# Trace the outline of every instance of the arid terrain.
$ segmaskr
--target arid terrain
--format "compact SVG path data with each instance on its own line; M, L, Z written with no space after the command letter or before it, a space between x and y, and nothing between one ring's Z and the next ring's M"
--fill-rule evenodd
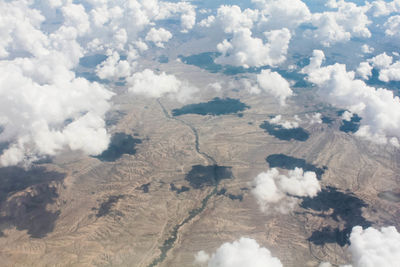
M121 87L121 94L115 98L115 110L110 113L109 126L112 133L124 133L122 146L135 146L133 151L118 155L118 143L111 159L83 156L79 153L67 152L50 160L35 163L31 169L12 167L1 169L0 262L4 266L193 266L194 256L200 249L211 253L223 243L232 241L243 236L254 238L279 258L285 266L316 266L324 260L336 264L344 264L350 261L346 249L351 228L356 225L369 226L394 225L400 227L400 199L395 187L399 181L400 161L398 150L388 146L377 145L355 138L352 134L339 131L341 120L337 110L321 104L311 89L298 89L297 103L289 102L291 114L280 113L281 107L269 95L253 96L239 89L222 90L220 97L238 99L249 107L239 114L205 115L190 114L173 116L171 111L183 105L168 98L153 99L128 96ZM277 167L285 173L291 164L319 173L322 190L315 198L298 198L293 210L285 214L272 209L266 212L261 211L250 191L252 178L272 167ZM331 123L311 124L305 122L300 125L310 135L307 140L282 140L269 134L259 126L271 115L276 114L289 118L297 114L300 118L317 111L331 119ZM219 75L198 71L191 78L204 81L203 76ZM181 64L172 62L169 67L178 71ZM197 102L207 102L212 96L205 96Z
M400 267L400 0L201 0L0 0L0 267L55 266L216 267Z

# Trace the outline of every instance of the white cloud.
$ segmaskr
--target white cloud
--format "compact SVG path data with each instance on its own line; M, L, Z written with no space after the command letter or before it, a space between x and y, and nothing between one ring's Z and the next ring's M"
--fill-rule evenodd
M263 172L258 175L254 180L252 184L253 186L252 193L255 197L260 206L261 210L266 211L270 203L276 203L284 198L285 194L279 189L275 181L279 176L279 171L274 168L267 172Z
M380 70L379 75L379 80L386 82L393 81L400 81L400 61L398 61L392 64L388 67Z
M106 1L88 0L79 5L70 1L17 1L0 3L0 60L0 69L1 125L4 130L0 135L0 142L9 142L10 146L4 152L0 159L2 165L16 164L25 160L30 161L41 155L53 155L66 148L83 151L89 154L98 154L107 147L109 136L105 128L104 115L110 106L109 101L113 94L101 85L89 82L83 78L76 78L73 70L77 67L79 60L85 53L97 51L107 51L108 59L95 68L97 75L103 79L115 79L130 76L135 65L135 61L139 56L133 45L141 52L146 50L147 46L138 36L156 21L173 17L180 17L183 31L191 29L195 22L195 8L188 2L174 4L157 1ZM154 30L147 35L149 40L160 46L171 38L172 34L162 29ZM176 97L184 99L192 88L182 85ZM128 55L126 60L119 59L121 54Z
M279 73L275 72L271 72L271 70L267 69L266 70L262 70L260 74L257 75L257 80L259 88L279 99L281 105L285 105L285 99L293 95L293 91L290 88L289 84Z
M318 113L311 114L313 115L306 114L306 118L308 119L310 124L321 124L322 122L322 114L317 112Z
M10 48L11 40L15 40L12 45L15 52L19 51L20 46L24 46L24 50L34 51L35 55L41 51L47 44L45 38L46 33L42 32L38 26L44 22L49 33L61 28L71 34L77 34L80 38L80 45L89 52L104 51L110 49L120 52L125 50L130 45L135 42L142 33L158 21L173 18L179 18L181 22L181 28L184 33L193 28L196 18L195 6L188 2L173 3L155 0L150 1L132 0L127 2L123 0L103 1L85 0L76 5L70 1L23 1L0 4L0 58L7 56L4 47ZM167 35L163 32L163 39ZM162 41L156 43L161 46Z
M376 56L371 59L367 60L372 64L373 67L381 69L384 68L388 68L392 63L393 59L390 55L389 57L385 52Z
M370 8L370 12L371 11L374 17L385 16L389 15L394 12L400 12L400 0L396 0L389 2L387 2L382 0L372 1Z
M353 113L348 111L345 111L342 115L342 117L341 115L342 120L348 121L352 121L351 120L353 116Z
M98 40L95 42L89 42L90 46L91 52L110 49L120 51L126 50L128 46L138 41L143 32L154 26L159 21L174 18L179 18L181 23L181 32L187 32L192 29L195 24L196 16L195 7L188 2L180 2L176 3L154 0L151 1L133 0L127 2L123 0L105 1L96 1L88 0L90 3L87 13L91 24L91 31L86 36L88 40ZM154 42L158 46L162 46L164 42L169 40L172 36L168 38L169 34L163 30L150 30L149 41Z
M276 29L267 31L263 30L262 37L253 36L252 28L260 19L260 10L247 9L243 10L238 6L221 5L218 9L217 14L208 17L199 22L200 27L214 27L207 32L212 31L211 37L219 36L229 34L227 38L217 44L217 50L223 54L214 61L218 64L240 66L247 68L251 67L272 66L277 66L285 61L289 43L292 37L290 32L287 28L279 27Z
M367 62L361 62L359 66L356 71L358 76L359 76L365 80L368 80L372 75L372 71L373 67Z
M217 82L213 83L208 84L207 88L208 87L216 91L216 92L220 92L222 90L222 86L221 83Z
M382 227L380 230L370 227L364 230L361 226L354 226L350 236L350 245L348 249L352 257L352 265L340 265L340 267L375 267L377 266L394 267L400 266L400 234L394 226L386 227ZM333 265L328 262L324 262L319 265L319 267L330 267Z
M0 59L5 58L14 53L28 52L34 55L42 55L46 53L46 49L49 41L47 37L40 29L40 25L46 19L38 10L32 9L27 5L22 3L0 1Z
M299 127L299 122L298 120L294 121L291 121L283 120L281 115L278 115L268 121L273 124L279 125L286 129L291 129Z
M257 83L251 80L246 78L243 78L239 80L239 85L236 85L236 83L233 83L235 87L236 86L240 86L244 88L247 91L252 94L259 94L261 93L261 89L258 87Z
M1 23L2 41L0 41L0 53L3 58L0 62L0 123L3 130L0 134L0 142L5 142L10 144L0 157L0 164L4 166L30 162L44 155L54 155L65 149L80 150L88 154L98 154L108 147L109 137L105 127L104 116L110 106L109 101L113 94L98 83L92 83L83 78L77 78L73 70L77 65L84 50L78 42L78 38L89 32L88 18L83 7L69 2L62 6L54 5L60 7L63 23L49 32L41 31L42 24L51 12L47 9L42 15L39 10L33 9L30 2L19 1L10 3L0 2ZM42 8L52 8L43 3Z
M282 267L282 264L278 258L272 256L270 251L266 248L260 246L254 239L246 238L243 237L238 240L231 243L225 243L218 248L217 251L210 256L203 251L201 251L196 255L196 259L195 263L210 267L241 267L245 266L258 267Z
M273 66L277 66L285 61L289 43L291 38L291 35L288 29L275 30L273 31L263 33L268 40L265 44L261 38L252 37L252 31L246 28L244 28L234 32L232 39L229 42L226 38L222 43L218 43L217 50L223 54L214 61L219 64L224 64L238 66L242 66L246 68L250 67Z
M84 79L74 77L73 73L63 70L54 73L59 76L53 81L39 83L25 74L22 66L16 66L16 62L2 61L0 65L0 104L1 124L4 130L0 135L0 142L11 142L10 148L4 151L0 158L0 163L4 166L17 164L25 160L30 161L39 155L53 155L67 147L74 150L81 150L89 154L98 154L107 148L109 137L105 129L104 116L109 107L108 101L113 94L99 84L91 83ZM65 124L66 119L72 119L71 123Z
M363 46L362 44L361 51L366 54L371 53L375 52L374 51L374 48L371 47L366 44L364 44Z
M395 147L398 148L400 148L400 142L398 138L393 137L389 139L389 143Z
M325 59L325 55L324 55L323 51L319 50L315 50L313 51L313 55L310 59L310 61L309 65L305 66L300 72L301 73L310 75L314 70L320 68L322 64ZM329 77L323 77L323 79L327 79ZM322 73L320 74L324 74L326 73ZM316 76L315 78L317 78Z
M290 211L296 203L295 199L287 195L288 194L294 196L302 196L315 197L321 189L315 173L313 172L304 172L303 169L299 168L289 171L288 176L279 174L279 170L272 168L266 172L262 172L253 180L252 184L253 188L251 192L257 200L261 210L265 212L269 210L272 206L277 210L283 213Z
M398 97L393 95L391 91L381 88L376 89L367 85L361 80L355 79L355 73L351 71L347 73L345 65L336 63L336 64L323 67L320 65L325 56L322 51L315 51L309 66L305 67L302 71L308 75L308 80L319 87L319 92L329 103L348 110L361 116L361 126L356 135L378 143L386 144L390 139L394 138L398 139L400 136L400 101Z
M383 53L378 55L373 58L368 60L372 65L374 67L378 69L379 69L379 80L386 82L393 81L400 81L400 61L394 62L393 64L393 56L388 56L385 52Z
M139 2L135 0L126 4L121 1L118 0L114 1L91 1L91 8L88 12L91 23L91 33L88 34L89 40L98 40L99 47L92 46L91 48L95 51L99 51L108 49L117 50L123 50L126 46L127 43L134 42L138 37L139 33L146 29L152 22L155 18L158 8L157 4L154 8L149 8L149 3L159 3L156 1L148 1L148 4ZM110 38L110 36L114 36L114 38ZM124 9L121 8L123 5Z
M311 14L306 4L299 0L252 0L261 10L262 15L258 23L259 27L266 30L280 29L284 27L292 30L301 24L310 20Z
M156 98L161 97L167 95L179 101L184 102L191 98L194 93L199 90L195 87L191 86L187 83L183 82L178 79L173 75L169 75L164 72L157 74L149 69L145 69L144 71L135 73L130 77L126 79L129 87L129 92L136 94L144 95L148 97L152 97Z
M117 80L120 78L124 78L130 76L132 69L133 66L126 60L120 60L120 56L119 56L118 52L113 52L109 50L110 51L107 52L108 58L99 65L97 66L95 71L96 71L97 76L102 79Z
M202 14L209 14L211 11L211 9L210 9L203 8L199 10L199 13Z
M208 28L212 26L215 22L215 16L211 15L204 19L199 22L199 26L201 27L205 27Z
M328 6L337 10L336 12L332 11L329 11L321 13L316 13L312 14L311 23L318 29L308 31L308 35L313 38L319 40L323 45L328 47L338 42L344 42L348 41L353 37L369 38L371 35L368 26L371 22L366 14L368 10L368 6L358 6L351 2L346 2L342 0L336 1L332 0L328 2Z
M89 17L87 13L85 12L85 8L80 4L76 4L68 3L61 8L64 19L63 27L71 27L77 30L79 35L82 35L89 31L90 27Z
M164 46L164 43L169 41L172 37L172 34L168 31L163 28L155 29L156 28L151 28L149 32L147 34L145 38L146 41L150 41L154 43L157 46L161 48L165 47Z
M195 7L188 2L183 1L178 3L164 2L160 2L157 17L156 15L156 20L171 18L176 17L174 16L180 15L181 26L182 30L181 31L185 33L192 29L196 22L196 16Z
M208 254L204 251L199 251L195 256L195 258L194 263L199 265L203 265L207 264L210 259L210 255Z
M353 264L354 267L373 267L377 266L394 267L400 266L400 236L395 227L384 227L378 230L371 227L363 230L361 226L357 226L352 229L350 237L350 243L349 250L352 254Z
M280 190L291 195L304 197L306 196L311 197L315 197L321 188L317 179L315 172L305 172L300 168L296 168L293 170L289 171L288 176L281 175L278 183Z
M134 42L135 47L141 52L145 52L144 51L148 50L148 47L146 43L139 39L139 40Z
M202 24L205 26L212 26L211 22L215 22L217 26L222 28L225 33L232 33L244 29L252 29L254 22L258 20L258 10L246 9L242 11L239 6L235 5L231 6L227 5L223 5L218 8L216 17L211 16L205 20Z
M397 15L390 17L384 25L385 29L385 33L387 36L400 37L400 15Z
M181 17L181 25L183 29L182 32L183 32L187 33L189 30L193 28L193 27L196 23L196 15L195 11L192 11L192 12L185 14L184 13Z

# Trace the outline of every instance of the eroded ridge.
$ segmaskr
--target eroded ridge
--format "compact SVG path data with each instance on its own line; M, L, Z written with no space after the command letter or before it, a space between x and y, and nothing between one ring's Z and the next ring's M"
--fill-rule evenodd
M231 167L218 166L216 160L211 156L206 153L201 151L199 147L199 136L197 130L190 124L180 119L171 116L162 104L160 100L156 100L159 104L165 115L168 119L175 120L185 125L191 129L195 137L195 148L198 154L207 159L209 166L198 165L192 166L192 170L186 175L186 180L188 180L193 189L201 189L206 186L209 187L213 187L212 191L206 195L201 202L201 206L193 209L188 212L188 216L180 223L174 226L172 231L167 239L164 240L163 244L160 248L161 254L147 267L155 267L165 260L169 251L173 248L178 237L180 229L204 211L210 199L217 194L219 182L223 179L227 179L232 178ZM199 178L206 178L204 183L199 184Z

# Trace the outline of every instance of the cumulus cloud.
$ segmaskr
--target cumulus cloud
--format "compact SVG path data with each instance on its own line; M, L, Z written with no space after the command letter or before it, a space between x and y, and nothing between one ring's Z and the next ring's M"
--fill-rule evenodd
M282 1L274 0L251 0L256 5L257 9L247 9L241 10L240 6L232 5L223 5L219 7L216 16L211 15L200 22L200 26L209 27L213 25L217 25L222 28L225 33L231 33L244 28L251 29L256 26L263 31L278 30L284 28L292 30L302 23L309 20L311 18L311 14L306 4L299 0L286 0Z
M387 36L400 37L400 15L397 15L390 17L384 25L385 31L385 33Z
M240 66L247 68L251 67L272 66L277 66L285 61L290 40L292 36L289 30L283 26L279 27L265 28L262 33L262 36L257 37L253 35L253 29L256 23L260 23L260 11L256 9L247 9L243 10L238 6L223 5L219 7L216 16L212 15L202 20L199 24L202 27L213 27L213 30L217 32L212 35L219 36L222 34L228 34L227 38L217 44L217 50L223 54L214 61L218 64ZM266 14L263 14L264 18L266 18Z
M268 211L272 206L277 210L283 213L290 211L296 203L296 200L289 196L297 196L302 197L306 196L314 198L321 189L320 185L314 172L304 172L303 169L299 168L289 171L288 176L280 174L277 169L273 168L265 172L260 173L252 182L253 189L251 191L258 203L262 211Z
M194 263L200 265L205 265L210 259L210 255L208 254L204 251L199 251L195 256L195 258Z
M281 267L283 266L279 259L272 256L270 251L266 248L262 247L253 239L243 237L238 240L231 243L225 243L218 248L217 251L210 256L203 251L198 252L195 257L195 263L202 266L215 267L240 267L244 266L261 267Z
M384 53L378 55L370 59L365 62L361 62L357 69L357 73L360 77L364 79L368 79L372 74L372 69L374 68L379 70L379 74L378 79L384 82L396 81L400 81L400 61L393 62L393 57L388 55L384 51Z
M110 49L107 53L108 57L108 58L99 65L97 66L95 71L98 77L101 79L117 80L120 78L124 78L128 77L132 73L132 69L136 63L134 62L131 63L126 60L121 60L120 57L119 53L114 51L113 53Z
M306 34L313 38L319 40L323 45L328 47L336 43L349 41L353 37L369 38L371 35L368 26L371 22L366 14L369 9L369 6L358 6L354 3L341 0L338 1L332 0L327 3L330 8L337 9L337 11L330 11L312 14L311 23L317 28L314 30L309 30Z
M61 11L64 20L63 24L49 33L42 31L41 27L46 18L40 11L31 7L29 2L20 2L0 3L0 13L7 15L1 18L5 24L0 23L4 39L0 44L0 53L3 58L0 62L0 125L3 130L0 134L0 142L9 144L0 157L1 166L13 165L23 162L27 163L44 155L54 155L65 149L80 150L88 154L98 154L108 147L109 137L105 127L104 116L110 106L109 101L113 94L101 85L97 83L92 83L83 78L77 78L73 70L77 65L84 50L78 42L78 38L88 32L88 18L82 5L73 4L69 2L62 6ZM6 23L13 16L13 22Z
M46 53L46 48L49 42L48 37L40 30L40 26L45 19L45 17L41 14L39 10L32 9L25 3L9 2L1 1L0 6L0 58L5 58L12 54L26 52L36 55L42 55Z
M87 36L90 41L86 46L92 51L103 51L109 49L123 51L129 43L136 41L140 33L149 27L156 19L156 17L159 11L159 5L158 1L152 1L140 2L135 0L128 3L127 4L119 0L114 1L90 1L91 8L87 11L91 22L91 32ZM123 5L124 9L121 8Z
M281 31L285 29L290 33L294 34L297 27L304 23L310 24L316 29L309 29L305 31L305 35L316 40L326 46L330 46L336 43L349 41L352 37L367 38L371 37L371 33L367 27L372 23L368 18L367 12L369 11L370 5L359 6L352 2L330 0L327 4L334 11L329 11L317 13L311 13L306 4L300 0L286 0L282 1L274 0L251 0L256 6L255 10L248 9L242 10L237 6L221 6L216 16L210 16L200 22L200 26L207 27L214 25L220 25L225 33L233 33L232 39L237 38L247 44L251 42L253 38L251 32L253 28L266 32L274 30ZM247 57L249 53L240 48L238 57ZM225 48L229 45L235 47L230 41L229 44L224 42L219 45ZM249 47L254 47L253 51L260 51L261 45L257 48L250 43ZM239 64L240 60L230 60L238 65L244 64ZM285 40L289 43L291 36L286 36ZM256 63L249 66L258 66ZM263 65L273 65L269 63Z
M173 75L169 75L164 72L157 74L149 69L145 69L144 71L135 73L130 77L127 78L127 82L129 87L129 92L155 98L161 97L167 95L179 101L184 102L191 98L193 94L199 90L197 88L192 86L187 83L181 81Z
M368 62L370 62L373 67L379 69L379 80L384 81L382 82L396 81L400 81L400 61L394 62L393 64L393 57L388 55L384 52L384 53L378 55L368 60Z
M156 20L172 18L177 16L181 16L180 17L182 32L186 33L193 28L196 22L196 14L195 7L188 2L181 2L176 3L166 2L160 2L157 17L156 15Z
M257 75L257 81L259 88L279 99L281 105L285 105L285 100L289 97L293 95L293 91L291 89L289 84L279 73L266 69L267 70L262 70L260 74Z
M261 92L261 90L255 81L245 78L243 78L239 80L239 85L236 85L236 83L232 83L236 86L239 86L243 88L248 92L252 94L260 94Z
M250 29L253 27L253 23L258 19L258 12L254 10L250 9L246 9L242 12L239 6L234 5L232 6L223 5L218 8L217 15L217 21L222 27L226 33L231 33L236 31L239 29L246 28Z
M157 46L161 46L173 36L165 29L155 27L157 21L173 18L179 18L181 22L181 30L185 32L193 28L196 16L195 7L188 2L171 3L162 1L85 0L77 2L73 1L0 1L0 112L0 142L9 144L0 157L0 164L11 165L26 161L31 161L43 155L54 155L65 149L81 150L88 154L98 154L107 147L109 140L104 121L104 115L110 107L109 102L113 94L102 85L90 82L83 78L77 78L74 71L78 65L80 58L86 54L106 53L107 57L94 71L102 79L116 80L132 76L139 53L148 49L146 43L142 41L141 36L147 37L145 41L153 42ZM191 86L180 85L179 99L184 99ZM120 55L125 55L126 59L122 60Z
M360 129L356 133L356 135L378 143L385 144L392 140L394 141L400 137L400 101L398 97L393 95L393 92L386 89L370 87L361 80L355 79L355 73L351 71L347 72L345 64L337 64L321 67L324 56L323 52L316 50L310 61L310 65L303 68L302 72L308 75L308 80L319 87L319 92L324 98L324 99L332 104L345 109L362 117Z
M195 7L188 2L182 2L174 3L155 0L149 1L134 0L127 2L123 0L107 1L99 1L87 0L83 2L87 12L75 17L83 18L87 16L90 27L90 31L85 34L85 38L81 40L81 44L91 52L100 51L105 51L108 49L116 50L119 52L123 51L138 40L143 33L151 27L153 28L158 21L174 18L180 19L182 32L187 32L192 29L195 24L196 16ZM162 30L150 29L149 38L151 43L154 39L156 45L161 46L165 40L169 41L169 34ZM63 8L64 4L61 2L58 8ZM70 12L72 15L77 13Z
M321 124L322 122L322 114L317 112L318 113L310 114L306 114L306 119L308 119L310 124Z
M385 68L380 70L379 75L379 80L386 82L395 81L400 81L400 61L398 61Z
M252 194L254 195L263 211L267 210L267 205L270 203L276 203L285 197L285 193L281 191L275 181L279 176L279 171L276 169L272 169L267 172L260 173L254 180L252 184L253 185Z
M374 17L385 16L389 15L394 12L400 12L400 2L399 0L395 0L390 2L382 1L384 0L376 0L378 1L373 1L370 6L369 11L371 11Z
M155 29L156 28L151 28L149 32L147 34L145 38L146 41L150 41L154 43L157 46L161 48L164 48L164 43L169 41L172 37L172 34L168 31L163 28Z
M282 115L277 115L269 120L270 123L277 125L279 125L286 129L291 129L299 127L299 123L300 119L296 116L295 117L295 121L290 121L284 120L282 119Z
M372 65L374 67L380 69L387 68L392 64L393 60L394 59L390 56L388 56L385 52L383 53L378 55L368 60Z
M265 92L272 95L279 100L281 105L285 105L287 98L293 95L293 91L291 90L289 82L282 77L278 72L274 72L268 69L265 69L255 76L255 80L244 78L240 79L237 85L235 82L235 86L238 86L245 88L245 90L252 94L260 94L261 92ZM282 123L283 127L284 121L280 121L281 117L276 117L277 123L278 124Z
M352 112L346 111L342 114L342 117L341 115L342 120L348 121L352 121L351 120L354 114Z
M375 52L374 51L374 48L371 47L366 44L365 44L361 46L361 51L366 54L371 53Z
M296 168L290 171L289 172L288 176L280 175L278 183L280 190L286 193L295 196L299 196L304 197L306 196L311 197L315 197L321 188L317 179L316 173L311 171L305 172L300 168Z
M306 4L299 0L252 0L257 6L261 11L260 13L261 15L257 25L264 30L272 30L284 28L284 27L292 30L296 28L301 24L310 20L311 18L311 14Z
M212 89L216 91L216 92L220 92L222 90L222 86L221 83L217 82L212 83L208 84L208 86L207 87Z
M191 29L192 29L196 22L196 14L194 10L192 12L185 14L184 13L181 17L181 25L183 29L182 32L186 33Z
M241 30L245 28L250 30L258 19L259 15L257 10L247 9L242 11L240 7L236 5L223 5L218 8L216 16L210 16L200 22L200 26L207 27L214 25L221 28L226 33L232 33L236 31Z
M215 16L212 15L200 21L198 25L201 27L209 28L210 27L215 24Z
M148 49L148 48L147 44L140 39L136 41L135 40L134 44L137 49L141 52L147 51Z
M32 76L27 76L24 72L24 66L16 66L15 62L1 61L0 66L1 73L0 78L0 104L1 124L4 130L0 135L0 142L11 142L10 147L4 151L0 158L0 162L3 166L16 164L25 160L34 159L38 155L54 155L61 150L67 147L74 150L82 150L89 154L98 154L107 148L109 137L105 129L104 116L109 107L108 101L113 94L97 83L91 83L84 79L74 77L72 73L65 70L65 73L59 72L54 73L59 76L56 81L39 82L34 80ZM32 64L26 60L25 64ZM67 120L72 122L65 124Z
M273 66L277 66L285 61L288 47L291 37L289 30L285 28L280 30L276 30L264 33L264 35L269 41L265 42L261 39L256 37L252 37L252 31L246 28L244 28L234 32L232 39L229 41L226 39L217 45L217 50L223 54L214 61L219 64L224 64L236 66L242 66L246 68L250 67Z
M379 230L371 227L364 230L361 226L357 226L352 229L350 237L350 243L349 250L352 255L353 267L365 267L382 266L391 267L400 266L400 235L394 226L384 227Z
M324 262L320 263L321 264L317 267L333 267L331 263L327 262Z
M90 27L89 17L85 10L84 6L81 4L73 4L69 2L68 2L61 8L64 19L63 27L70 27L76 29L78 34L82 35L89 31Z
M372 76L372 71L373 67L367 62L361 62L359 66L356 71L357 75L361 77L362 79L367 80Z
M394 267L400 266L400 234L394 226L383 227L379 230L371 227L364 229L360 226L354 226L350 236L350 245L348 249L352 257L352 265L340 265L340 267L373 267L377 266ZM328 267L332 266L330 263L327 262L321 263L319 267Z

